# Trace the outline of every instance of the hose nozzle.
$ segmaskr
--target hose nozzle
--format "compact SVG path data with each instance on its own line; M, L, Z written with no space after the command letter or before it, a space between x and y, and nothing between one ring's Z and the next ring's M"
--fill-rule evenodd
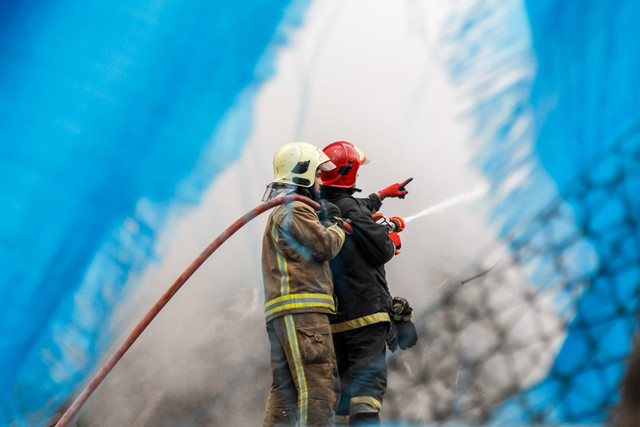
M373 220L379 224L385 225L388 229L388 233L396 232L400 232L404 230L405 226L405 221L403 218L396 216L388 218L390 219L385 218L382 213L377 212L372 215Z
M388 221L390 225L391 231L392 232L400 232L404 230L405 226L405 222L401 217L395 216L394 217L390 217Z

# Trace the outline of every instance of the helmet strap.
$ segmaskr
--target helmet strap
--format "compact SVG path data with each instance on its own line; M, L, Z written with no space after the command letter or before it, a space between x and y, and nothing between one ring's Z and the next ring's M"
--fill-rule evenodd
M317 202L321 201L321 195L317 193L316 192L313 186L309 187L303 187L297 186L296 185L295 190L296 193L309 198Z

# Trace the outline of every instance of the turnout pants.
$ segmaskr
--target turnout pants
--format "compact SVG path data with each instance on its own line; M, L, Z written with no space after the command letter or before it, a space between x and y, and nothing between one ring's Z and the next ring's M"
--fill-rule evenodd
M334 412L338 391L337 366L327 313L299 313L275 318L266 324L271 351L272 382L263 425L268 426L293 426L298 420L300 426L325 426L334 424Z
M334 333L333 337L337 358L341 387L341 394L336 413L336 421L342 425L375 424L379 424L379 413L387 384L386 349L386 339L389 326L389 322L381 322L338 333Z

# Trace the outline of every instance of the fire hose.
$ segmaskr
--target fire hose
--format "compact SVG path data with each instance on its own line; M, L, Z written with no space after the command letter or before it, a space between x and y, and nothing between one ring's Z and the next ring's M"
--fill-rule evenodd
M145 329L168 302L191 276L203 263L215 251L230 237L238 230L255 217L274 207L288 202L297 201L303 202L317 211L321 209L320 204L304 196L294 194L277 197L261 204L237 220L215 239L185 270L147 313L125 340L115 353L111 356L65 412L56 424L55 427L66 427L95 390Z

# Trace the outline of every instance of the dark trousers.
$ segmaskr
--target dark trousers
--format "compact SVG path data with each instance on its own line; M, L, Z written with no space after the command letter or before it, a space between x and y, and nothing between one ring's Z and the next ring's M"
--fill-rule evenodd
M299 420L299 426L329 426L334 424L334 412L338 391L337 368L328 315L319 313L302 313L277 317L266 324L271 350L271 366L273 377L264 420L264 426L292 426Z
M351 330L333 334L341 386L341 394L336 413L337 419L346 424L346 420L350 420L352 425L357 418L364 418L375 421L379 419L378 415L387 385L386 348L386 338L389 326L388 322L381 322Z

